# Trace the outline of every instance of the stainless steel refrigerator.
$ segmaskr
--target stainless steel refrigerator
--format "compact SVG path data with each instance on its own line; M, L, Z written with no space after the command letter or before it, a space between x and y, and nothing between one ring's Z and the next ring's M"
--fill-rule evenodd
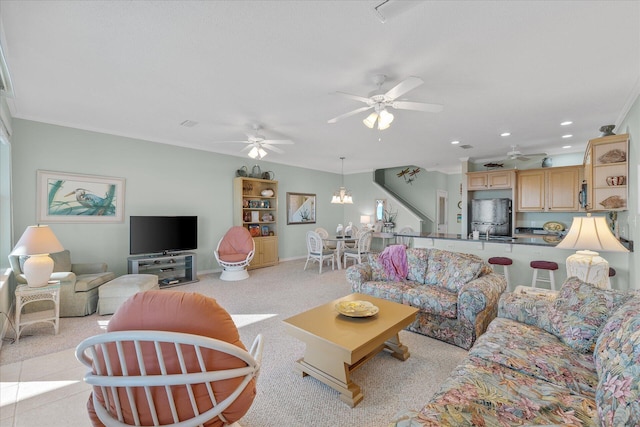
M477 230L481 236L485 235L488 229L490 235L507 236L511 236L511 211L512 201L508 198L499 198L495 199L473 199L471 203L471 231Z

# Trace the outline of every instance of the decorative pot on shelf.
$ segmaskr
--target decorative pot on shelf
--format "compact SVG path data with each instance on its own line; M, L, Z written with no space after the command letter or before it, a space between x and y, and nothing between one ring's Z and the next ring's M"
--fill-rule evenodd
M269 188L261 191L261 195L264 197L272 197L274 195L274 191L273 190Z
M256 164L252 167L252 171L251 176L254 178L261 178L262 176L262 172L260 166Z

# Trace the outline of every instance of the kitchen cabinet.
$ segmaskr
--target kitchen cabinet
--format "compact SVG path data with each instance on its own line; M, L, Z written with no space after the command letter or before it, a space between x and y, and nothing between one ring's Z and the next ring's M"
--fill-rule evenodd
M587 210L594 211L620 211L627 210L628 192L628 134L606 136L590 140L585 153L585 179L588 191L587 200Z
M498 171L492 171L470 172L467 173L467 191L487 190L510 189L513 187L515 179L515 172L512 170L502 170Z
M516 210L520 212L576 212L580 210L578 193L583 170L582 166L568 166L563 167L523 170L517 172L517 197Z
M233 202L233 221L234 225L246 227L250 232L255 242L255 255L247 269L252 269L276 265L278 261L278 241L277 230L278 208L278 181L245 177L236 177L234 181Z

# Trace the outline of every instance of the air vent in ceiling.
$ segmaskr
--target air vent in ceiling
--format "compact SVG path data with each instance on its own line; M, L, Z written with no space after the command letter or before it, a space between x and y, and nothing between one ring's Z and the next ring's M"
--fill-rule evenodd
M473 146L466 144L462 145L460 145L458 146L462 149L469 149L473 148Z
M198 122L190 120L185 120L179 124L182 126L187 127L193 127L197 125L198 123Z

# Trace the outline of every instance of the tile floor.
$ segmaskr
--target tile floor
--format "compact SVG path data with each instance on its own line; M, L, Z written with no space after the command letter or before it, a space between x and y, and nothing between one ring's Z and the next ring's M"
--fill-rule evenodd
M86 410L86 404L91 388L82 381L86 368L75 359L75 348L62 351L10 364L0 366L0 427L31 427L44 425L54 427L85 427L90 425Z

